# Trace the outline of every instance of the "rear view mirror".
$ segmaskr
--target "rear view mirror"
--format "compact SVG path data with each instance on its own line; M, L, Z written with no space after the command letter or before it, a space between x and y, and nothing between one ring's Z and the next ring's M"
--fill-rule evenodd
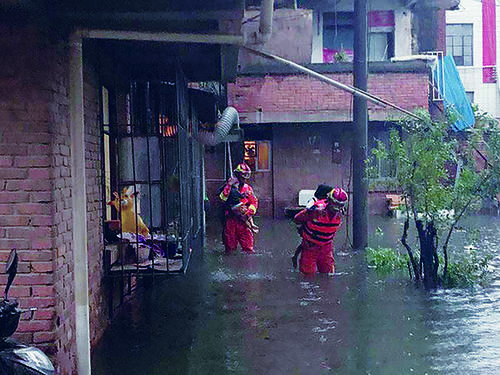
M13 281L17 273L18 262L19 260L16 249L12 249L10 253L5 267L5 271L8 275L8 279L4 295L5 300L8 300L8 292Z

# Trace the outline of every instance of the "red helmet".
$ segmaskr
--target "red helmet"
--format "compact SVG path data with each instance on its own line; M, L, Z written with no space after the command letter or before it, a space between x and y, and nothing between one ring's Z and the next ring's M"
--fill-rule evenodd
M335 205L341 208L346 206L348 201L348 196L346 192L341 188L335 187L337 188L332 189L328 194L328 198L327 199Z
M251 170L249 166L245 163L241 163L237 165L238 166L234 169L234 173L236 173L240 174L243 178L247 179L250 178L251 172Z

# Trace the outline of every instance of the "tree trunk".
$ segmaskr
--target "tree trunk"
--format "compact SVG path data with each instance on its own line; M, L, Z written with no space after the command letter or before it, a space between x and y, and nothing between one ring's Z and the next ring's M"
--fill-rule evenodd
M410 262L414 272L415 276L415 280L418 281L420 280L420 276L421 274L419 265L415 259L413 252L410 246L408 245L407 240L409 225L409 217L407 217L404 224L403 237L402 235L401 241L403 245L406 249L409 256ZM411 268L409 268L410 278L412 277L411 274Z
M421 255L421 261L423 265L423 277L424 287L427 289L437 288L438 284L438 278L437 273L439 265L437 254L436 243L437 233L433 222L429 222L425 227L421 220L416 220L416 226L419 236Z

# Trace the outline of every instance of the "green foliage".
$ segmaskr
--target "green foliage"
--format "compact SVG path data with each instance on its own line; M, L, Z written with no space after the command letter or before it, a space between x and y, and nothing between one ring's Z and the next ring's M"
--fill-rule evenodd
M474 127L461 132L452 131L452 125L456 120L456 114L449 113L436 122L426 110L420 110L415 113L418 118L408 117L396 123L390 133L390 141L387 147L381 141L372 152L372 158L392 162L398 174L394 180L395 188L407 197L411 216L414 222L421 221L424 228L433 227L437 229L434 240L446 238L441 245L446 247L459 219L478 210L484 198L490 199L500 192L500 135L497 122L485 113L481 113L475 108L476 123ZM477 274L483 271L485 258L472 255L449 265L448 276L445 285L461 285L470 281L478 281ZM370 253L370 261L383 264L384 257L390 257L388 252Z
M470 250L470 251L462 253L448 265L448 272L443 279L443 286L449 288L458 287L460 288L473 287L474 285L487 283L491 274L488 268L488 266L492 258L491 253L483 254L480 253L476 250Z
M366 248L366 260L369 266L374 267L378 272L385 273L389 273L396 270L401 270L407 267L408 260L408 256L400 253L393 249L380 247L374 248Z
M348 62L349 60L349 59L345 50L343 49L341 49L341 50L335 53L334 57L336 62Z
M432 121L427 111L417 111L417 115L420 119L409 117L402 120L390 131L390 142L388 147L379 141L377 148L372 151L372 158L391 161L397 170L396 187L410 198L412 208L425 222L448 225L447 218L442 215L443 211L460 213L465 210L470 212L478 209L482 198L495 195L500 179L500 137L498 132L491 127L491 121L483 115L474 129L466 133L457 133L449 131L454 120L452 115L440 121ZM479 157L478 150L482 150L481 154L487 157L492 168L481 168L476 161Z

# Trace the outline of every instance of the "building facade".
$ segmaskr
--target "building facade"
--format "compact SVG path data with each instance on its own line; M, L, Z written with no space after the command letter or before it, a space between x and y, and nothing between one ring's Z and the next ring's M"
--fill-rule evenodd
M496 119L500 119L500 88L497 76L497 62L499 58L499 45L500 41L498 24L500 20L500 5L494 0L475 1L471 0L462 0L458 9L446 11L446 54L453 57L465 89L472 103L476 104L481 111L488 113Z
M20 260L18 273L9 296L18 300L21 308L38 308L31 315L24 314L14 338L26 344L34 344L50 354L60 374L90 374L90 354L119 305L140 282L139 278L160 270L185 272L191 255L201 250L200 238L203 234L203 146L196 138L199 121L215 121L216 113L189 83L204 81L225 81L236 69L237 48L231 46L242 42L240 30L243 7L233 1L167 3L160 1L113 2L73 1L10 2L1 2L0 37L2 48L0 91L0 259L5 262L11 248L17 248ZM136 230L125 230L125 194L149 231L149 243L138 243ZM6 275L0 275L0 285L6 285ZM172 257L164 257L173 245Z
M228 103L239 111L241 124L245 132L245 141L241 148L233 143L232 160L246 160L253 170L252 183L260 202L259 215L283 218L287 208L298 206L298 198L300 190L314 190L319 183L342 186L352 192L352 171L351 162L353 108L352 95L309 76L245 51L240 51L238 76L235 82L228 84ZM372 1L368 10L368 53L369 59L368 92L410 111L420 108L429 110L431 65L421 53L443 49L445 38L445 7L456 7L458 2L439 2L385 1ZM300 64L346 85L353 85L353 2L341 1L301 1L298 8L277 9L274 14L272 37L261 49ZM387 142L389 130L403 114L388 107L382 107L369 103L368 107L369 121L368 128L369 148L375 147L377 140ZM386 212L388 190L384 182L396 173L387 165L373 165L378 173L376 184L369 190L369 212L382 214ZM207 153L207 187L210 195L224 179L220 166L215 171L210 171L208 165L215 165L214 158L227 167L227 147ZM255 22L244 22L243 28L256 28ZM245 19L252 20L252 13L245 13Z

